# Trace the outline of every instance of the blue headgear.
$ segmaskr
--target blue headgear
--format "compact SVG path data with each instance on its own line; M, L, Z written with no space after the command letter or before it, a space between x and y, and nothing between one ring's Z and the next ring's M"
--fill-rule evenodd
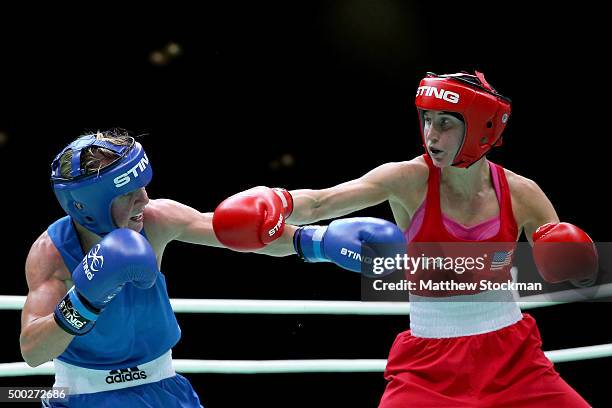
M89 230L99 235L104 235L117 228L112 219L111 210L112 201L118 196L125 194L147 185L152 178L152 168L141 144L132 139L132 144L125 146L119 146L107 141L97 140L95 135L87 135L81 137L66 147L56 156L51 165L52 171L51 176L54 192L62 208L77 222ZM105 148L112 151L118 155L117 159L105 167L94 173L86 174L81 165L81 152L85 149L93 146ZM69 179L62 177L60 170L60 158L68 150L72 150L71 171Z

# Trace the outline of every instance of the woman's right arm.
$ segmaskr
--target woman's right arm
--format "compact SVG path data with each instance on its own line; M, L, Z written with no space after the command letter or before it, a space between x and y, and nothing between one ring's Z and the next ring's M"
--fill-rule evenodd
M26 277L29 290L22 312L20 342L22 356L28 365L35 367L53 359L62 353L67 347L74 337L59 327L53 316L55 307L67 292L66 281L69 275L59 254L46 232L32 245L26 261Z
M395 192L410 186L410 180L413 180L419 170L414 160L410 162L392 163L386 163L372 170L360 178L325 189L317 190L303 189L291 191L294 207L293 212L287 222L294 225L310 224L322 220L340 217L362 209L376 205L388 200L392 200L395 196Z

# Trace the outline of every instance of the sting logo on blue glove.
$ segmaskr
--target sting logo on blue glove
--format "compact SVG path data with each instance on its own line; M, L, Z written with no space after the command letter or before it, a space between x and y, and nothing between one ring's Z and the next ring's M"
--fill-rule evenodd
M373 271L372 266L376 258L392 258L406 254L407 245L403 233L395 224L381 219L364 217L335 220L327 226L307 226L299 228L294 235L294 246L298 255L308 262L332 262L345 269L360 273L368 277L383 277L382 272ZM393 268L385 273L388 274L394 272Z
M101 245L97 244L90 250L88 254L83 260L83 268L85 273L88 280L92 280L94 276L94 272L98 272L103 266L104 262L104 258L102 255L98 255ZM90 263L88 263L88 259L92 259Z
M363 256L358 252L342 247L340 250L340 254L361 262L367 264L371 264L373 261L371 257L363 255Z

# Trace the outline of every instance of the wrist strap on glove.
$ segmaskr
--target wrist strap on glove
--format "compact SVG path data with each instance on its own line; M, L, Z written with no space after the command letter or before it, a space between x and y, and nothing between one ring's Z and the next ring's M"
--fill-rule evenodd
M73 286L55 308L54 313L54 318L60 328L72 335L78 336L83 335L92 330L101 311L92 306L88 301L78 294L75 287Z

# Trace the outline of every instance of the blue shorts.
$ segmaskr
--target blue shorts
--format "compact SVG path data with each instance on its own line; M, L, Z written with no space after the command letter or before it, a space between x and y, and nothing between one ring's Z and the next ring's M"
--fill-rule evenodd
M116 408L120 407L181 408L202 408L198 397L188 380L177 373L175 376L156 382L122 389L86 394L71 395L65 400L57 401L51 400L42 402L42 408Z

